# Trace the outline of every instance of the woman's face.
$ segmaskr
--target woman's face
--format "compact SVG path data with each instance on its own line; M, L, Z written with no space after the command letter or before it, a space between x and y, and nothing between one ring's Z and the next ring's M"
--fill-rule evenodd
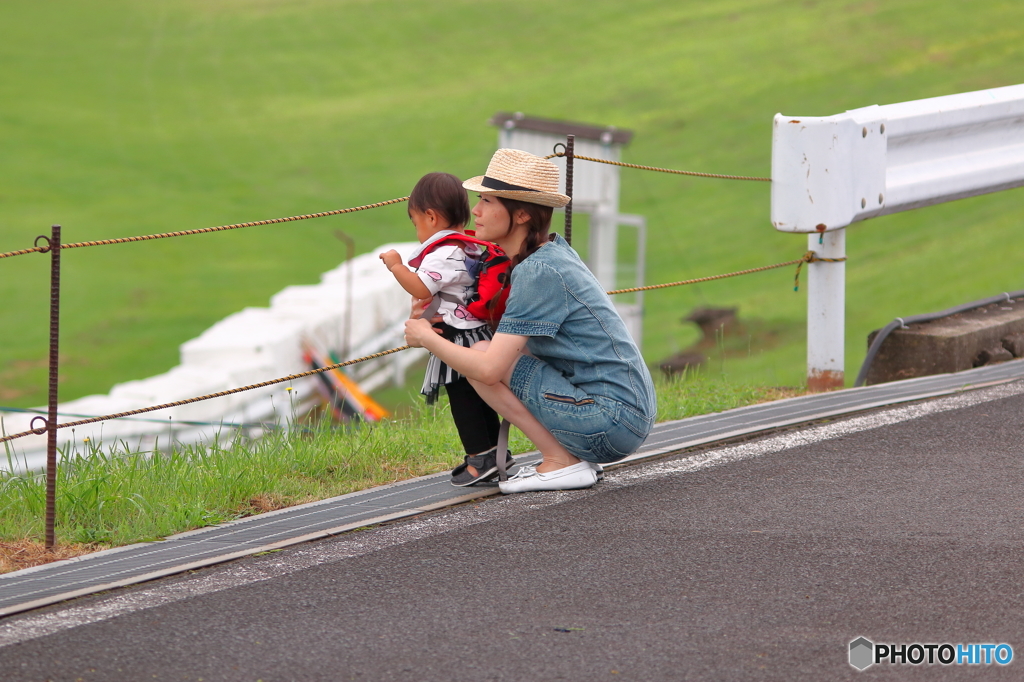
M485 240L495 242L509 234L510 220L509 212L505 207L496 197L485 194L481 194L477 203L471 212L474 217L474 227L477 237Z

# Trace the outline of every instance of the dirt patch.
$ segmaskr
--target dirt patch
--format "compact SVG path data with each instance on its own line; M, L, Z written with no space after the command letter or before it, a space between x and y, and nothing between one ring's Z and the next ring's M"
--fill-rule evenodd
M808 394L808 389L799 387L771 387L766 389L763 395L758 401L759 404L790 398L796 397Z
M0 574L49 563L78 556L105 549L103 545L77 544L58 545L51 551L46 550L42 542L27 540L21 540L16 542L0 541Z
M281 495L270 493L261 493L254 496L247 501L245 505L238 510L239 515L245 517L282 509L317 500L315 496L307 496L300 498L293 498Z
M738 316L738 308L702 307L695 309L681 321L685 324L693 323L700 328L702 337L690 347L660 362L659 367L666 376L706 367L709 363L736 358L742 359L801 339L805 328L804 323L784 320L767 320L756 318L740 320Z

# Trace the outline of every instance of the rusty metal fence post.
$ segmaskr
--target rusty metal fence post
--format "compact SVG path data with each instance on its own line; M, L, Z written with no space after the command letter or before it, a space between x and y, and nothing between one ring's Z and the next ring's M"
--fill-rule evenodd
M570 202L565 206L565 238L567 243L571 245L572 239L572 211L573 181L574 151L574 145L575 135L569 134L567 138L565 154L566 162L566 195L570 198Z
M347 360L351 350L351 318L353 295L353 269L352 264L355 254L355 243L353 238L341 230L334 230L335 237L346 244L347 249L346 254L346 285L345 332L345 340L341 357Z
M61 225L53 225L49 245L51 257L50 325L48 410L46 423L47 437L45 534L45 548L52 549L55 545L55 501L57 470L57 426L59 351L60 266L61 244Z

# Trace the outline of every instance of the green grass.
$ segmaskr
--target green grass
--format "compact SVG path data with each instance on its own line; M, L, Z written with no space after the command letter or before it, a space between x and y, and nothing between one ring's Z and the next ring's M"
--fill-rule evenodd
M59 470L57 507L61 541L117 545L147 540L301 502L321 499L452 467L457 462L458 440L446 410L424 409L402 420L353 428L336 428L324 421L291 432L277 431L253 441L241 439L201 446L176 446L171 453L128 452L121 448L93 448L88 452L75 452ZM39 536L46 492L42 477L0 475L0 538L8 540Z
M496 140L485 120L498 109L610 124L637 132L625 160L668 167L750 175L768 175L772 115L828 115L852 108L1018 83L1024 80L1024 4L1007 0L964 3L925 1L662 0L487 3L456 0L433 4L408 0L163 0L159 2L5 0L0 12L0 251L25 248L52 223L62 223L66 242L175 230L338 208L405 195L422 173L441 169L466 177L483 171ZM158 374L177 363L178 346L229 313L258 304L288 284L311 283L345 256L332 230L346 230L362 253L385 241L413 238L402 205L352 215L203 236L64 252L61 399L108 391L114 383ZM847 376L856 375L868 332L889 320L1023 287L1018 259L1024 248L1022 191L1017 190L874 220L851 228L848 240ZM650 233L648 281L654 283L708 275L796 258L807 249L804 237L776 233L769 225L768 185L671 176L624 170L621 210L647 216ZM652 293L646 295L645 354L651 364L694 341L696 333L677 320L698 304L739 305L741 320L793 330L787 343L762 345L753 338L747 353L731 358L730 377L745 384L797 385L803 382L805 293L792 293L792 271L784 270ZM45 403L48 273L44 255L0 260L0 403L23 407Z
M337 428L323 421L287 432L275 431L255 441L238 440L204 446L180 446L168 452L128 452L121 448L91 447L90 452L73 452L58 470L56 527L58 542L113 546L161 538L171 534L300 503L331 497L377 485L449 469L462 460L460 444L444 399L435 408L421 406L401 418L354 428ZM711 373L658 381L659 419L665 420L724 410L777 397L777 392L754 386L740 386ZM45 506L45 482L42 476L0 473L0 543L42 538ZM530 450L533 446L515 429L509 445L515 453Z

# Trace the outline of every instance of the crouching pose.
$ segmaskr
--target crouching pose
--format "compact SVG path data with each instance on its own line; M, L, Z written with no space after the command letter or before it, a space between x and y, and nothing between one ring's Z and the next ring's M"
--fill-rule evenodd
M549 232L552 208L566 205L570 198L558 192L559 170L552 162L518 150L501 149L494 154L485 175L464 182L465 188L480 195L472 211L477 237L497 244L512 258L511 289L504 314L492 339L465 348L436 335L427 320L416 319L406 322L406 343L424 348L465 377L492 408L517 427L533 442L544 458L537 467L524 467L514 476L499 484L503 493L584 488L594 485L602 464L621 460L641 447L655 419L656 404L652 380L639 351L603 288L564 239Z

